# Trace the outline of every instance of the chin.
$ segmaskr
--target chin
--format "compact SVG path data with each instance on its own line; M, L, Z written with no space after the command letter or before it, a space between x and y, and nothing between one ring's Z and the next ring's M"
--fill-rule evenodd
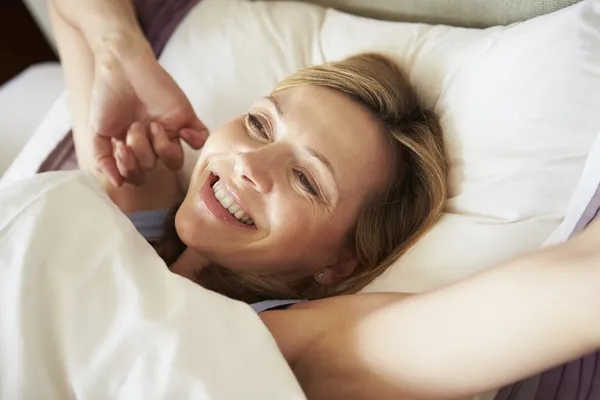
M193 213L185 207L186 201L184 202L177 211L175 217L175 229L181 241L188 247L195 247L193 242L195 238L197 240L198 237L195 233L199 227L199 225Z
M186 207L185 201L177 212L175 218L175 229L181 241L188 247L195 250L207 258L209 254L217 252L218 242L218 234L214 236L214 227L210 226L207 222L198 217L196 213L188 207ZM209 232L213 232L212 236Z

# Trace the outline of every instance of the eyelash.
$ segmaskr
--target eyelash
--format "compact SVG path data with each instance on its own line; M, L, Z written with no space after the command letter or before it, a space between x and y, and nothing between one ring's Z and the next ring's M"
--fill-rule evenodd
M269 136L265 127L258 117L251 113L247 113L246 123L250 129L252 131L256 134L261 136L264 139L268 140Z
M311 182L304 172L298 170L294 170L294 173L299 181L306 190L312 195L316 197L320 197L319 192Z
M249 112L247 114L246 123L249 128L255 135L259 135L262 139L266 140L270 139L266 129L264 125L257 116ZM309 194L313 196L321 198L319 190L312 184L310 180L303 171L294 169L294 174L300 183Z

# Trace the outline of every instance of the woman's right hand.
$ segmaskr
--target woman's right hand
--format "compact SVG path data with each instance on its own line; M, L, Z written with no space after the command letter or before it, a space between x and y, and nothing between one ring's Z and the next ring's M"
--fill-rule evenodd
M151 171L159 160L164 164L173 166L182 164L184 155L180 140L171 140L166 131L160 123L153 122L146 124L138 122L134 122L127 131L125 140L113 140L113 154L118 172L124 179L128 183L137 186L141 185L145 183L145 172Z
M208 135L207 127L197 118L191 105L184 93L164 69L159 65L147 43L133 38L120 38L114 41L109 41L99 50L94 48L95 68L90 115L90 123L96 167L117 187L124 183L141 184L145 172L153 168L157 157L171 170L179 170L183 164L183 151L180 139L184 140L193 148L198 149L203 145ZM126 148L126 144L136 153L137 165L119 163L116 154Z

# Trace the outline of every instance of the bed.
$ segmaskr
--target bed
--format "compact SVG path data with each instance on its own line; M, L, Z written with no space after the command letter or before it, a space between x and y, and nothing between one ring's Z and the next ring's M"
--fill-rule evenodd
M574 229L595 193L598 177L588 160L600 131L600 98L589 94L600 92L600 8L594 0L574 1L437 1L396 2L392 0L364 1L265 2L236 0L204 0L192 6L173 27L168 43L159 33L154 44L162 64L182 87L203 120L211 129L244 109L254 97L265 94L281 78L303 66L341 58L363 50L383 51L405 65L423 100L439 113L446 137L451 165L450 177L451 193L442 219L415 247L366 290L420 292L451 283L507 258L564 240ZM41 170L73 168L68 139L69 121L65 92L60 95L0 182L2 186L34 175ZM27 1L43 28L47 25L42 2ZM184 183L188 178L195 154L187 148L188 161L179 176ZM298 395L291 376L285 371L281 382L291 382L286 387L292 397ZM481 394L478 399L491 399L511 392ZM273 353L272 362L278 370L287 371ZM211 54L212 63L206 63L200 55ZM141 16L142 23L151 26L153 22ZM257 367L257 375L266 371Z
M52 105L64 90L64 85L60 63L49 62L33 65L0 87L0 137L0 176L5 172L51 108ZM32 93L36 93L32 102Z

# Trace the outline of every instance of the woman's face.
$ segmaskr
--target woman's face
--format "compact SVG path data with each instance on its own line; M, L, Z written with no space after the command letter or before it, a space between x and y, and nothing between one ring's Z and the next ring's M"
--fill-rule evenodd
M389 158L385 140L376 123L364 108L337 91L317 86L301 86L258 100L247 113L225 124L211 134L202 151L184 201L176 216L176 229L183 242L214 263L235 270L297 279L323 272L322 279L332 282L341 280L351 274L356 266L356 259L348 244L347 235L356 221L368 195L384 188L389 178Z

